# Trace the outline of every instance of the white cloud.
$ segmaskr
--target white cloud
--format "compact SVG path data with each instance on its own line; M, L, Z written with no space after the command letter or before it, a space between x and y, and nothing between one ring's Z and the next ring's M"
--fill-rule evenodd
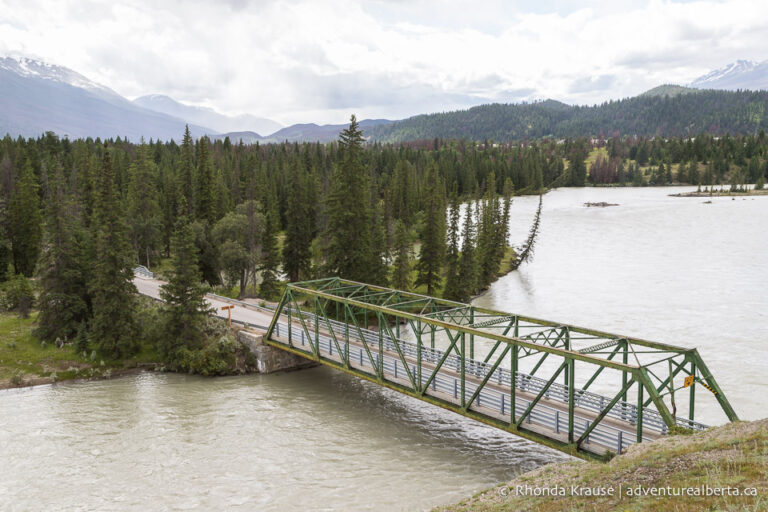
M515 101L549 97L573 103L590 103L633 95L662 83L686 83L701 74L740 58L759 60L768 59L768 3L747 0L674 2L655 0L647 3L595 1L576 9L571 2L505 2L375 1L310 0L206 2L137 0L118 3L96 1L0 0L0 51L30 54L71 68L130 97L151 93L167 94L181 101L210 106L229 113L247 112L284 122L344 122L352 111L360 117L400 117L427 111L440 111L490 101Z

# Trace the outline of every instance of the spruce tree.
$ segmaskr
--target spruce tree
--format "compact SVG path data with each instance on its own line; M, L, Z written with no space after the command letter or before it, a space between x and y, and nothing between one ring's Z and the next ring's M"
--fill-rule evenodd
M75 339L75 348L78 354L85 356L90 350L90 344L88 336L86 322L82 321L79 325Z
M188 213L191 214L193 210L194 190L194 183L193 179L194 173L194 143L191 136L188 125L186 125L180 152L180 162L178 175L179 179L178 185L182 196L185 198Z
M328 201L328 234L329 244L327 252L328 271L343 278L365 282L371 279L370 264L372 258L369 204L367 177L362 161L363 145L363 136L355 117L352 114L349 127L341 132L339 142L339 150L341 154L341 161L334 173L331 186L331 192Z
M157 172L156 165L149 159L147 144L141 144L138 148L136 161L129 167L128 210L128 217L133 245L137 263L145 265L147 268L151 268L151 255L154 251L159 239L161 222L155 182Z
M424 224L421 235L421 247L419 259L416 266L418 273L415 285L426 285L428 295L432 295L440 282L441 270L445 253L445 211L443 187L438 175L436 164L431 164L428 170L427 177L426 202Z
M216 219L215 181L212 162L211 162L209 146L210 140L206 137L202 137L199 142L197 177L196 204L196 218L209 223L210 226Z
M443 297L450 300L460 300L463 296L460 288L461 284L459 281L459 233L460 205L458 197L458 187L455 181L451 193L451 202L449 212L449 224L447 236L446 267L446 283L443 293Z
M12 259L12 253L10 240L6 237L7 225L7 211L5 198L0 195L0 283L4 282L8 277L8 269Z
M486 192L482 201L482 208L479 219L477 248L478 270L478 284L481 289L490 285L498 272L501 259L500 250L500 238L504 238L506 230L502 225L498 198L496 191L495 172L490 172L486 184Z
M11 244L13 261L16 272L28 277L33 275L40 251L42 236L42 220L37 180L34 174L31 161L27 160L15 189L11 196L8 209L9 236Z
M201 282L201 276L198 265L198 256L193 232L186 214L186 205L182 202L176 228L171 243L171 266L168 283L161 287L161 296L165 303L163 307L164 331L159 341L159 351L168 363L174 364L180 349L196 350L202 346L205 320L211 309L205 299L205 292Z
M74 203L65 190L62 172L59 166L50 182L46 207L46 235L41 261L41 269L38 325L36 333L40 339L51 341L60 338L64 339L73 337L80 325L85 323L89 316L89 307L88 278L90 271L90 263L87 250L86 235L80 224L80 219Z
M271 200L266 208L265 217L265 228L262 243L262 252L260 268L261 276L260 295L266 299L274 300L278 298L279 291L278 274L277 275L280 257L277 240L277 235L279 228L279 215L275 200Z
M397 220L395 224L394 259L391 280L391 286L396 289L406 291L410 290L411 286L410 272L411 270L411 239L408 230L403 221Z
M379 202L376 188L373 186L371 196L371 203L369 207L371 214L370 222L371 238L371 245L368 282L374 284L385 287L388 283L388 270L386 261L388 256L387 235L387 229L384 209L384 205Z
M313 228L311 224L312 219L310 214L311 206L309 199L308 180L303 176L298 162L294 162L291 166L288 185L291 192L286 199L286 225L284 245L282 252L283 270L291 282L296 282L309 275L311 268L311 250L310 246Z
M468 205L463 227L462 232L462 244L458 270L458 284L456 288L458 292L455 299L462 302L466 302L477 290L477 266L475 256L475 236L476 236L471 205Z
M105 145L101 168L96 181L97 185L95 197L93 228L95 235L95 259L91 273L89 288L93 303L92 339L99 352L108 357L119 358L133 353L136 348L135 337L135 318L136 290L133 284L132 253L128 237L128 231L116 188L115 177L108 148Z

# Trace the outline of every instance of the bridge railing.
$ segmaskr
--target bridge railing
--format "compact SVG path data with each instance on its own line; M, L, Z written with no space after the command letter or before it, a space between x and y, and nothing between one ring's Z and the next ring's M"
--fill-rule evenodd
M142 265L137 265L139 266L134 267L134 274L141 277L150 278L154 278L154 273L152 272L146 267Z
M350 357L360 369L369 365L363 348L350 346L348 355L343 347L341 353L335 351L333 342L330 336L308 334L291 326L296 345L304 347L316 343L321 353L339 358ZM632 431L604 424L600 424L591 431L585 440L586 444L597 444L610 449L615 449L617 453L624 451L635 442ZM556 436L568 431L567 415L564 411L540 403L535 405L532 411L526 418L526 425L543 426L553 431ZM510 401L509 394L500 390L482 389L472 409L482 411L492 410L502 416L509 413ZM459 386L459 378L438 374L429 384L430 395L449 395L458 400ZM404 376L404 367L397 358L385 357L381 360L375 354L374 364L369 367L374 371L380 367L385 375L394 380L402 380ZM574 427L575 435L581 435L591 427L590 418L581 418ZM532 401L522 398L517 398L515 417L521 416ZM289 323L276 323L274 334L278 337L288 337ZM466 384L468 392L473 392L480 387L470 382ZM428 375L421 375L422 384L427 384ZM517 375L520 382L526 379L527 375ZM410 366L412 372L416 371L415 364ZM305 318L312 316L304 313ZM646 441L653 440L645 436Z
M502 385L511 383L511 371L505 368L497 368L492 371L492 365L478 360L467 360L466 365L466 373L482 379L490 372L492 376L489 382ZM575 406L600 413L610 401L610 397L576 388L575 393ZM633 424L637 423L637 406L620 399L606 415ZM516 387L522 391L538 393L548 384L545 379L518 372L516 376ZM666 435L668 429L661 415L653 407L644 407L643 415L646 427ZM545 393L546 398L568 403L569 387L554 382ZM444 351L422 346L422 360L426 362L437 363L444 357ZM676 417L676 424L681 427L699 431L705 430L709 426L686 418ZM402 339L398 339L401 351L412 358L417 358L419 349L416 344ZM379 335L377 331L361 328L366 343L370 344L377 343ZM461 365L459 356L448 354L445 364L459 371ZM289 308L293 315L300 314L309 321L315 322L315 314ZM386 350L395 351L395 345L388 335L383 336ZM345 328L345 324L336 320L329 320L334 329L340 332ZM352 332L351 336L358 337Z
M596 451L586 443L616 429L616 445L644 440L644 428L658 436L677 426L699 431L707 427L694 418L694 384L699 384L711 391L729 419L736 419L735 413L697 352L689 349L506 313L401 291L334 278L289 284L275 311L266 341L324 363L519 434L572 453ZM455 377L456 401L430 392L430 388L440 388L447 372ZM688 388L689 418L680 418L673 415L682 388ZM397 355L393 364L403 372L396 380L384 369L386 356ZM350 344L357 345L366 367L351 360ZM485 403L507 409L504 415L490 414ZM536 417L553 429L555 433L542 433ZM412 341L401 336L401 328L407 328ZM309 341L305 346L294 345L294 339ZM581 428L583 418L590 418L588 427ZM327 339L327 350L320 346L324 335ZM547 406L553 409L551 417L544 415ZM592 385L602 392L589 390Z

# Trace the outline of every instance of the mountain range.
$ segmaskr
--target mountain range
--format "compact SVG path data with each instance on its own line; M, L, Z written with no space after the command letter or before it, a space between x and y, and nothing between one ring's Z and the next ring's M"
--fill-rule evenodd
M0 135L36 137L48 131L70 138L92 137L113 138L119 136L135 141L144 139L180 140L187 124L193 137L207 135L218 140L229 136L231 140L252 143L311 141L329 142L338 138L338 134L346 125L297 124L287 127L268 119L251 115L228 116L207 108L186 105L164 95L150 95L139 97L132 101L70 69L29 58L0 57ZM363 120L360 126L369 127L392 121L386 120Z
M247 114L235 116L229 116L219 113L212 109L208 108L185 105L165 95L153 94L134 99L133 103L141 107L175 117L197 125L204 126L218 133L249 131L264 135L269 135L281 129L282 125L272 120Z
M691 82L690 87L700 89L743 90L761 90L768 89L768 60L761 62L757 62L745 60L738 60L720 69L712 71L702 76Z
M505 140L550 136L563 137L607 134L648 135L691 135L701 131L743 133L768 128L768 93L746 91L768 89L768 63L739 60L723 68L703 75L685 87L677 85L659 86L639 96L592 106L573 106L552 100L531 103L483 105L460 111L420 115L399 121L380 119L360 121L368 139L389 142L436 138L456 138ZM123 136L135 141L142 139L179 140L187 124L193 137L205 135L218 139L228 137L234 142L254 143L319 141L327 142L337 139L345 124L332 125L300 124L284 127L272 120L252 115L227 116L212 109L183 104L167 96L154 94L140 97L132 101L70 69L29 58L0 57L0 135L35 137L47 131L71 138Z

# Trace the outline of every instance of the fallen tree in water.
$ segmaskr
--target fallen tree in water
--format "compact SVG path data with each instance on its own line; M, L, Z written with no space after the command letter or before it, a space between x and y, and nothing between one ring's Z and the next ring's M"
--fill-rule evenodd
M529 231L529 235L524 244L515 249L517 254L516 258L511 262L510 271L516 270L524 263L533 257L534 249L539 229L542 206L542 195L540 195L538 207L534 219L533 223Z

